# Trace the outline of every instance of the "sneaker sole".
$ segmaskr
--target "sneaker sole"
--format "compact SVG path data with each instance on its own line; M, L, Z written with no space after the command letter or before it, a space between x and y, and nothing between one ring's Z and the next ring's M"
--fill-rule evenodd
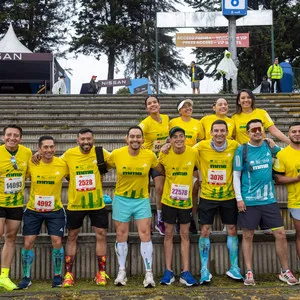
M247 286L255 286L256 285L254 281L254 283L246 283L244 280L244 285Z
M12 288L2 285L0 285L0 287L1 287L9 291L17 290L18 288L18 286Z
M200 281L200 285L207 283L210 283L212 278L212 276L210 273L209 277L210 278L202 281Z
M60 287L64 288L68 288L74 286L74 284L65 284L64 286L64 284Z
M62 287L62 284L58 285L52 285L51 288L55 288L58 287L58 288Z
M155 287L155 283L150 283L146 285L143 283L144 288L154 288Z
M18 287L14 290L17 290L28 289L32 284L31 280L30 283L26 286L28 287L22 287L16 286Z
M180 278L179 282L180 280L180 283L184 284L189 287L194 286L198 286L198 283L196 282L192 284L190 284L187 282L185 282L187 281L182 278Z
M243 280L243 277L242 276L238 277L234 276L229 270L228 272L227 270L226 275L232 279L237 280L241 280L239 281Z
M164 236L165 234L165 232L164 234L156 224L155 228L159 233L159 234Z
M175 279L173 276L170 281L168 283L166 282L160 282L161 285L168 285L168 286L172 284L175 280Z
M293 285L291 286L296 285L300 284L299 283L297 280L295 283L291 283L286 279L283 277L282 278L279 274L279 279L283 282L287 283L289 285Z
M125 286L127 282L127 278L124 278L126 279L122 282L118 282L116 281L115 280L114 285L119 286Z

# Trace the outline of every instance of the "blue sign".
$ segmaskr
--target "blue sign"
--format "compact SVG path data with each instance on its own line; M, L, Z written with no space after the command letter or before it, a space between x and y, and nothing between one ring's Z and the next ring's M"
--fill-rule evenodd
M223 16L243 16L247 15L247 9L248 1L246 0L222 0L222 12Z
M137 79L130 79L131 85L127 87L129 88L131 94L152 94L151 91L149 83L147 78L141 78Z

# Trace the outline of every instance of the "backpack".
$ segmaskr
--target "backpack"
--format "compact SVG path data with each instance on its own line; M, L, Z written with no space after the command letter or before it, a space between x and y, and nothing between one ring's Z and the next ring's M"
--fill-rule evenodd
M204 73L203 69L200 67L199 68L199 72L200 70L199 75L199 79L202 80L203 79L205 74Z
M248 157L248 143L245 143L241 145L243 146L242 153L242 159L243 165L246 165L246 167L245 171L249 171L249 172L253 171L253 169L251 165L249 164ZM273 153L270 146L268 141L266 140L262 141L267 145L269 150L271 153L273 160L276 156L277 155Z
M97 160L97 164L100 174L102 175L108 172L107 167L106 169L106 165L104 161L103 147L101 146L96 146L95 149Z

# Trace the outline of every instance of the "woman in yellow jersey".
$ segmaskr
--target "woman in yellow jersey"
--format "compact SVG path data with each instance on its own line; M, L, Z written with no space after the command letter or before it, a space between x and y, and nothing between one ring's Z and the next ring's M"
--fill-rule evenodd
M193 107L193 101L190 99L186 99L179 102L177 107L180 117L175 118L171 120L169 124L170 130L175 127L179 127L185 130L185 144L192 147L197 143L197 139L200 139L200 122L192 117ZM199 183L199 175L197 170L195 170L193 176L194 176L193 195L193 199L194 207L193 212L196 213L198 199ZM193 217L191 220L190 232L196 234L197 234L197 230Z
M234 121L235 125L235 139L241 144L245 143L249 141L249 137L246 130L246 125L250 120L255 119L259 119L263 122L263 127L267 129L271 134L271 135L275 137L281 141L289 144L289 138L285 135L275 126L273 121L269 115L264 109L260 109L255 107L255 97L251 90L245 89L241 89L237 95L236 104L236 113L231 117Z
M139 125L142 128L144 136L144 142L143 146L147 149L151 150L158 156L161 148L166 142L169 135L169 117L166 115L160 114L160 106L159 99L155 96L148 96L145 101L146 110L150 115L142 121ZM164 235L165 231L164 223L161 216L161 198L163 190L164 182L165 177L153 169L151 169L150 174L154 182L155 186L155 190L157 213L157 223L155 227L161 235Z
M228 110L228 103L226 99L222 98L218 98L214 104L213 105L213 109L215 112L215 114L208 115L203 117L200 121L200 139L203 140L207 140L212 138L210 133L211 131L211 127L213 122L219 119L225 121L228 127L228 134L226 138L231 139L233 134L234 128L234 121L230 118L227 116Z

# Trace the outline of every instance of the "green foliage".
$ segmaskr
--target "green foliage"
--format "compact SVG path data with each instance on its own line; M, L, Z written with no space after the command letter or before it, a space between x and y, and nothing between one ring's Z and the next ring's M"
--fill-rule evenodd
M76 35L73 39L71 45L71 51L73 50L77 53L81 53L94 56L98 58L103 54L107 55L109 67L108 72L108 79L113 78L116 66L120 63L124 63L126 66L125 76L137 78L145 77L154 82L155 78L155 23L157 11L174 11L173 3L179 1L165 0L160 1L150 0L124 0L120 1L114 0L109 0L105 1L101 0L92 1L86 0L79 0L80 4L82 8L78 15L78 20L74 23L76 31ZM182 62L182 60L177 51L173 39L169 36L170 30L160 30L159 35L159 61L160 83L163 88L174 88L176 85L176 81L183 82L182 76L187 73L186 67ZM109 89L108 93L112 93L112 89Z
M72 14L73 0L67 0L63 1L57 0L50 1L36 0L25 1L17 0L8 0L4 1L1 1L0 24L0 34L4 34L7 30L11 21L15 31L21 42L33 52L51 52L53 51L62 52L59 47L66 42L66 37L69 23L68 20Z
M122 87L124 88L120 88L116 93L118 95L130 95L130 92L128 88L126 87Z
M274 33L275 55L278 56L280 61L287 60L294 67L300 67L300 21L299 17L300 13L300 5L299 1L287 0L249 0L248 5L250 9L257 9L261 8L273 10ZM250 32L250 48L237 48L237 52L239 64L238 81L238 88L247 88L254 89L261 81L264 74L265 76L268 66L272 63L271 52L271 31L270 26L257 26L253 27L237 27L237 32ZM224 48L195 48L193 51L197 58L198 63L205 66L206 76L218 78L220 74L217 74L216 68L223 56ZM208 11L221 10L221 1L211 0L184 0L198 11ZM228 28L198 28L196 32L226 32Z

